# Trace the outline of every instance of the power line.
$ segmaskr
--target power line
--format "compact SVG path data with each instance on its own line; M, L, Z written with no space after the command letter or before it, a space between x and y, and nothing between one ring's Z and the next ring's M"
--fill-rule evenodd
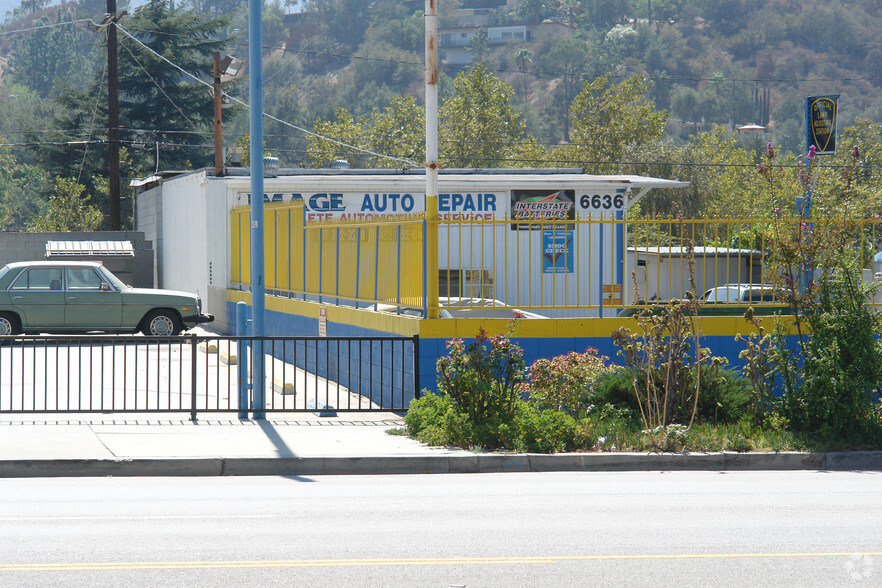
M323 136L283 120L263 111L264 116L279 123L312 136L330 141L344 147L354 149L375 156L398 161L412 165L421 165L412 161L377 153L358 147L340 142ZM210 84L184 69L158 53L147 45L136 38L123 27L117 24L117 28L134 41L139 44L151 53L194 80L210 88L214 87ZM236 97L223 92L224 96L250 109L250 105Z
M101 28L107 26L96 23L89 18L53 23L9 31L0 31L0 36L4 36L27 32L32 32L37 30L53 28L60 26L65 26L82 23L89 23L96 27Z
M644 79L656 81L760 83L812 83L835 82L882 82L882 77L874 76L840 77L833 78L829 77L800 78L794 77L759 77L745 78L655 75L643 74ZM401 65L411 65L422 68L425 62L340 53L274 46L263 46L264 51L291 53L320 57ZM497 68L490 71L507 74L525 74L534 76L571 77L582 79L604 75L587 72L579 72L575 73L541 69L530 71ZM107 28L107 23L97 23L90 18L86 18L7 31L0 31L0 36L9 35L74 24L89 23L98 29ZM183 37L183 34L166 32L140 28L132 28L131 30L154 35L163 35L173 37ZM474 68L474 65L462 66L451 64L439 64L439 69L467 71ZM610 79L626 79L631 76L611 74ZM241 47L248 47L247 43L229 43ZM118 28L123 28L117 23Z

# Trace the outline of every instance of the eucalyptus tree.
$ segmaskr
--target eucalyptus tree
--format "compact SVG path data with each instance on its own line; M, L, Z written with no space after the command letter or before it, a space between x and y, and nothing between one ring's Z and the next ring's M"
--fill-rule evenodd
M656 109L653 99L647 97L647 87L641 75L634 74L617 85L610 84L610 73L590 82L585 82L582 90L572 103L570 113L573 128L571 133L572 143L557 148L553 153L553 158L559 162L581 163L588 167L592 173L614 173L622 169L625 154L635 145L651 143L663 137L667 113Z
M318 167L327 167L339 159L345 159L352 168L393 168L408 167L413 164L419 165L425 160L425 113L412 96L401 96L393 98L385 110L375 109L369 114L356 118L347 110L339 108L333 121L316 121L314 128L315 135L310 136L308 151L312 164Z
M447 167L497 167L541 165L547 161L548 154L543 146L534 138L524 132L525 125L511 103L515 91L480 64L467 72L461 72L453 82L453 93L443 103L439 111L439 160ZM386 109L374 109L370 114L357 118L347 109L338 109L334 120L317 120L314 129L316 135L309 139L309 153L313 166L327 166L337 159L346 159L352 167L399 167L412 164L421 165L425 158L425 112L412 96L394 97Z
M554 45L544 57L543 62L545 69L561 79L560 89L562 95L559 101L561 109L560 114L564 141L570 141L570 103L583 74L589 58L589 52L587 44L580 39L572 38L565 38Z
M506 167L520 150L523 143L531 143L532 139L525 135L525 125L512 104L514 89L507 83L494 76L483 64L479 64L467 72L461 72L454 80L454 95L445 100L439 111L440 138L439 155L443 164L449 167Z
M44 97L50 93L57 79L63 79L71 83L84 83L99 65L97 57L90 47L95 35L86 29L83 23L74 23L74 15L70 7L59 7L51 18L45 15L34 21L33 29L25 33L19 33L12 46L12 55L10 62L12 73L10 77L14 82L27 86Z

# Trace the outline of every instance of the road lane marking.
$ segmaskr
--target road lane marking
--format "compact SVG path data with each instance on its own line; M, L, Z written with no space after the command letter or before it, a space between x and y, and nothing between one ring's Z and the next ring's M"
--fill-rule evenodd
M220 519L252 519L273 518L277 515L269 514L257 514L253 515L168 515L146 516L84 516L76 517L72 516L66 517L16 517L0 518L0 522L42 522L47 521L51 522L58 521L98 521L107 520L114 521L137 520L182 520L205 519L209 520Z
M418 558L289 560L217 561L69 563L31 564L0 564L0 572L91 571L122 570L174 569L265 568L364 567L427 566L450 565L512 565L555 564L564 562L619 560L654 560L798 558L882 557L882 552L820 552L816 553L745 553L723 554L658 554L521 557Z

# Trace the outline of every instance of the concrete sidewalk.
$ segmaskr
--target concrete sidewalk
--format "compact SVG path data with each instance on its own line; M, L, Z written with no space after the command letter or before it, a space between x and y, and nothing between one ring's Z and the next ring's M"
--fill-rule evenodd
M545 455L535 454L483 453L426 446L407 437L387 434L388 430L404 426L397 414L345 414L335 417L320 417L311 413L268 415L266 420L237 420L235 413L191 422L183 415L53 415L49 418L39 418L34 415L0 415L0 477L278 475L464 473L551 471L784 470L882 470L882 452L859 452L816 454L794 453L635 454L631 453L580 453Z

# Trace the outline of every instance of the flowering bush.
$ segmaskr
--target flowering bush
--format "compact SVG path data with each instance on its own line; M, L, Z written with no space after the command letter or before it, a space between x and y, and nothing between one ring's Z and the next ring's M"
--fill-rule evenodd
M532 364L529 370L530 383L529 390L531 397L543 408L564 412L576 417L586 414L591 408L595 385L602 376L613 371L608 365L608 358L599 354L595 348L589 348L583 353L572 352L550 359L539 359Z
M448 354L437 361L439 395L428 394L411 402L405 421L407 435L433 445L450 445L472 449L505 449L530 452L551 452L593 447L596 441L592 426L587 419L578 419L570 414L545 407L521 397L520 392L525 388L527 375L522 350L505 335L490 337L481 329L473 342L466 344L458 338L447 342ZM563 379L570 394L577 394L576 378L587 377L594 381L604 369L604 358L596 356L596 350L548 361L550 366L557 362L574 366L566 370L572 377ZM549 392L557 385L549 372L541 381Z
M513 417L520 388L527 379L522 349L510 341L507 335L502 334L489 338L482 328L473 342L467 345L459 338L447 342L448 355L437 360L438 383L440 392L450 395L454 405L466 413L472 422L479 425L499 417Z

